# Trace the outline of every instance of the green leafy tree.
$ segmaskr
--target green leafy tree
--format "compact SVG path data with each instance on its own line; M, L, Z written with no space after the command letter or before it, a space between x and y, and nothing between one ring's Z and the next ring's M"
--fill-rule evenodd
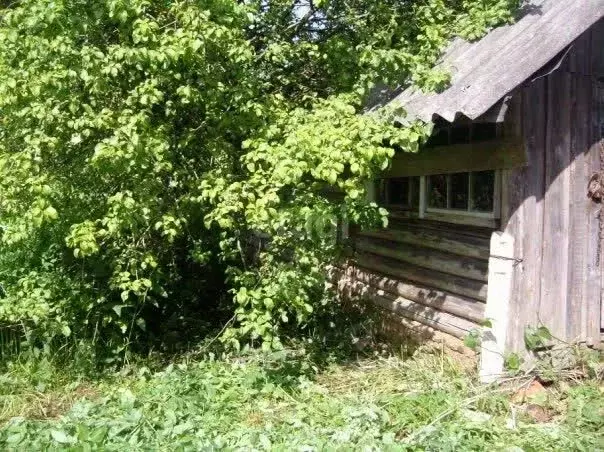
M22 325L27 333L45 340L69 336L100 339L114 351L192 308L202 316L229 293L236 306L234 327L225 337L237 345L240 339L261 338L268 347L277 345L283 323L305 324L325 299L325 268L339 254L333 228L344 216L362 226L385 221L386 212L365 200L366 182L388 166L394 146L413 153L430 128L421 124L394 126L390 110L363 115L363 108L374 85L403 86L412 82L431 90L445 85L448 75L431 69L445 43L457 33L474 39L495 24L510 20L514 1L380 0L251 1L43 0L25 0L7 5L0 15L0 281L4 289L0 304L0 323Z

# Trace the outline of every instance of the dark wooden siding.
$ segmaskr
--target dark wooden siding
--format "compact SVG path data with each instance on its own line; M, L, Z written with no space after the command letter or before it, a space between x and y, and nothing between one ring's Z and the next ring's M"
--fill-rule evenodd
M604 20L575 41L568 52L558 68L552 72L547 68L513 93L512 105L506 121L509 130L525 139L528 166L503 172L502 228L515 237L515 256L523 261L514 269L513 292L510 308L511 316L507 347L517 351L523 347L523 334L526 326L541 324L546 326L559 338L597 344L600 338L601 282L601 261L600 206L587 198L587 187L590 176L601 169L600 154L602 136L598 116L598 78L601 77Z

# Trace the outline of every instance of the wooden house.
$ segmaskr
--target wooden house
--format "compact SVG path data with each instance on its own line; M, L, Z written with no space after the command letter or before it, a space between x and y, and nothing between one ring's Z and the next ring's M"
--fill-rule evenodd
M441 64L453 73L450 87L439 94L424 94L409 87L390 101L401 103L410 117L434 122L434 135L418 154L397 153L390 168L372 189L371 196L391 211L389 228L383 230L350 232L353 255L338 285L352 295L359 295L387 311L399 324L424 336L462 339L489 319L492 325L484 331L481 372L487 376L501 371L504 353L524 350L523 336L526 326L545 325L557 338L599 346L604 325L602 300L604 220L601 201L604 189L604 0L533 0L523 6L514 24L494 29L480 41L469 43L457 38L444 53Z

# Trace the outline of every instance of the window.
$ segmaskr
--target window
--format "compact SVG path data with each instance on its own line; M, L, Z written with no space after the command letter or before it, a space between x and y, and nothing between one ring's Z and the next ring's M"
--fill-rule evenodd
M476 214L495 217L496 213L497 177L496 171L467 172L426 176L426 212L435 211L451 211L459 214L461 213Z
M499 123L461 120L451 124L443 119L436 119L434 123L433 133L419 153L407 155L401 152L396 154L389 172L391 176L378 181L375 192L378 202L403 215L449 222L489 227L496 227L499 216L500 178L499 170L482 170L482 168L496 167L505 168L505 162L501 157L503 152L509 153L509 148L503 145L503 126ZM415 174L425 174L420 176L411 176Z
M473 218L480 217L487 219L495 219L499 217L499 172L494 170L466 172L447 174L441 174L416 177L403 177L380 179L377 184L376 191L378 202L391 208L407 211L412 215L416 215L421 218L437 218L445 222L449 218L456 217L457 222L463 222L463 217Z
M382 204L406 210L419 210L420 198L420 177L398 177L379 180L376 192L377 192L378 201Z

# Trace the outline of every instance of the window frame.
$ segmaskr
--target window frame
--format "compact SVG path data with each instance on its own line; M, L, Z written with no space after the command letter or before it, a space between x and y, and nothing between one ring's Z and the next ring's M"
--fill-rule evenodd
M380 187L376 192L380 195L383 189L384 194L383 201L380 199L383 204L383 206L396 209L401 211L410 212L419 211L421 208L422 191L421 178L423 176L404 176L400 177L387 177L378 179L377 181L380 185L385 183L384 187ZM395 179L409 179L408 186L407 203L405 204L395 203L391 202L390 195L390 190L387 184L390 181ZM418 205L414 205L413 201L415 197L415 189L419 191L418 196L419 200ZM416 183L411 182L415 179L419 179L419 183L416 187Z
M399 160L395 152L392 165L384 177L379 178L381 182L397 177L420 178L419 207L410 203L410 207L385 202L384 206L390 208L394 216L416 218L491 228L495 229L499 227L502 213L502 182L504 169L517 164L516 159L526 164L526 156L524 152L524 143L512 137L506 139L505 128L503 122L460 120L452 123L438 117L434 122L433 134L419 153L408 156L402 154ZM468 174L467 209L461 209L429 207L428 177L440 174L447 175L447 204L451 206L451 178L453 174ZM493 210L489 212L476 211L471 209L473 190L472 174L490 170L494 173L493 190ZM475 153L479 162L471 161L467 162L463 159L471 158ZM491 157L487 159L482 158L486 150L490 150ZM386 197L380 196L379 201L387 201ZM378 200L374 191L372 200ZM431 154L430 158L422 157ZM412 196L410 189L409 201ZM451 160L452 155L458 155Z
M447 201L450 202L451 188L451 176L454 174L468 174L468 209L440 208L436 208L428 206L428 178L433 175L420 176L420 193L424 194L423 199L423 203L420 197L420 208L419 217L424 218L426 214L435 213L442 215L466 216L480 218L491 219L495 220L500 219L501 213L501 170L483 170L485 171L494 171L493 204L493 210L490 212L484 212L471 210L472 192L472 174L480 171L471 171L455 173L449 173L445 174L447 178Z
M471 198L472 194L472 185L471 174L480 171L470 171L455 173L445 173L449 179L452 174L468 174L469 179L468 194L468 209L434 208L428 206L428 178L433 174L418 176L404 176L410 178L419 178L419 206L405 206L398 204L392 204L385 202L383 206L389 208L394 214L403 215L410 217L451 223L490 227L497 228L497 221L501 218L502 174L502 170L496 169L482 171L493 171L494 175L493 198L493 210L489 212L474 211L470 209ZM378 193L373 192L372 200L380 202L388 201L388 199L382 200L378 199ZM394 179L397 177L387 177L379 179L379 184L387 183L389 179ZM413 196L411 190L409 190L408 199L411 200ZM383 190L388 193L387 185Z

